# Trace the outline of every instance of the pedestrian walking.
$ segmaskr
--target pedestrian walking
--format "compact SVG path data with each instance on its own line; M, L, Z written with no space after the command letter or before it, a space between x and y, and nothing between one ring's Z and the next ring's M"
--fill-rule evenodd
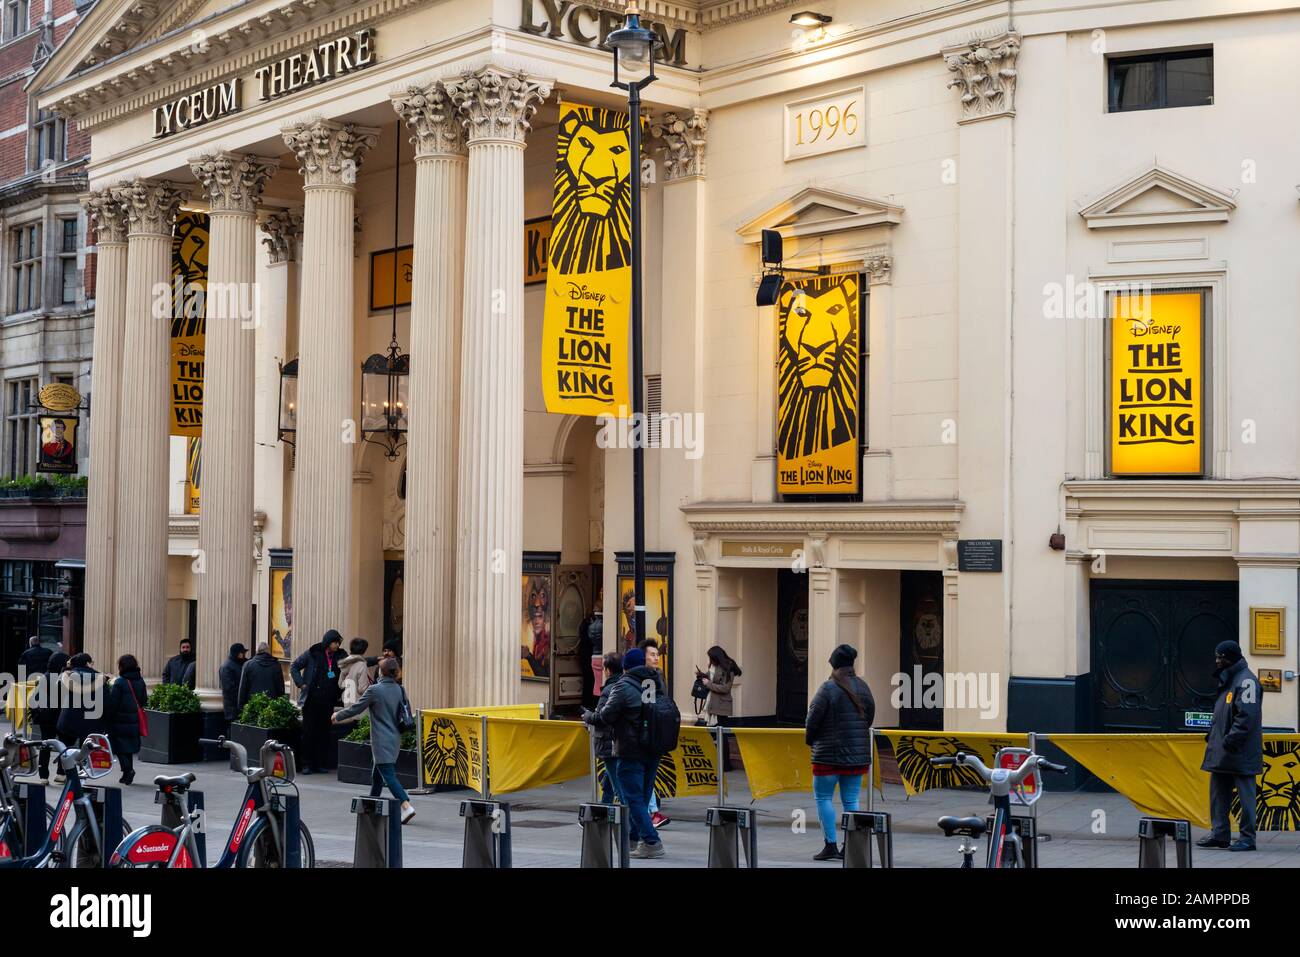
M332 742L331 719L340 696L339 673L341 634L332 629L325 633L321 642L314 644L294 661L290 670L292 679L299 690L299 703L302 709L303 774L323 772L328 768L330 746Z
M813 857L816 861L843 860L843 852L837 843L837 830L833 804L834 793L838 783L842 810L857 811L863 776L870 771L870 738L875 709L874 700L868 686L855 672L853 666L858 652L851 645L841 644L831 654L829 662L833 670L830 679L822 684L809 706L806 721L806 742L812 749L813 792L824 839L824 848Z
M250 698L255 694L262 693L271 698L277 698L285 695L285 682L280 663L271 655L269 642L263 641L257 644L257 653L244 664L241 673L237 699L237 714L242 711Z
M1225 848L1235 852L1256 851L1256 779L1263 771L1262 716L1259 681L1250 669L1237 642L1225 639L1215 647L1215 669L1220 682L1201 769L1210 773L1211 834L1196 843L1202 848ZM1234 791L1240 803L1239 839L1231 841L1230 809Z
M219 670L219 678L223 701L223 715L228 724L237 719L239 711L238 695L243 669L248 657L247 650L243 644L237 642L230 646L228 657Z
M17 662L20 677L30 678L38 675L42 675L46 672L49 660L54 653L52 649L45 647L38 636L31 636L28 641L28 646L20 655Z
M405 731L414 729L414 721L406 694L398 680L400 667L396 658L384 658L379 665L379 680L368 687L359 700L333 715L333 722L340 723L369 711L370 721L370 740L373 763L370 796L379 797L385 785L401 803L401 824L408 824L416 814L409 797L398 779L396 769L402 735Z
M194 671L193 666L195 662L194 642L188 638L183 638L179 644L179 653L168 660L163 667L161 681L165 684L185 684L192 689L194 688ZM189 677L187 682L187 673Z
M79 748L87 734L104 733L106 729L105 719L107 687L103 675L94 669L91 655L80 653L70 659L68 669L60 677L63 694L61 711L57 722L58 738L69 748Z
M595 756L603 765L600 777L601 802L607 804L622 800L618 788L618 759L614 753L614 737L611 729L591 722L592 715L606 703L615 683L620 679L623 673L622 658L615 651L604 655L602 661L602 690L594 710L583 709L582 719L591 726Z
M662 675L660 646L658 640L654 638L645 638L638 643L638 647L643 653L645 657L645 664L659 673L666 688L666 678ZM648 797L648 809L652 822L657 830L667 826L671 823L671 818L661 810L656 791L652 784L649 790Z
M61 698L59 680L70 659L66 653L57 650L49 658L41 683L38 687L40 707L33 708L32 719L36 727L38 736L43 740L57 738ZM48 781L49 763L49 752L45 749L40 749L38 774L42 781Z
M129 786L134 780L134 757L141 749L143 731L141 721L148 694L138 661L133 655L127 654L118 658L118 676L109 689L104 719L113 752L117 757L122 771L120 783Z

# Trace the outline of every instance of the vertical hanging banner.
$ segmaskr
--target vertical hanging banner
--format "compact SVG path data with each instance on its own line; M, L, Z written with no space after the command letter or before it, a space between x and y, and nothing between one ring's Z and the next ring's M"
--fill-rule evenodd
M171 271L172 279L171 312L171 435L195 438L201 436L207 275L208 271L209 223L207 213L183 211L178 214L172 241Z
M1148 293L1115 296L1111 328L1111 473L1117 475L1200 475L1203 470L1203 397L1202 294L1197 292L1179 293Z
M547 412L587 416L616 415L628 406L628 338L631 290L631 159L628 115L623 112L560 102L552 227L549 243L542 349L542 384Z
M860 282L856 275L834 275L786 283L778 301L778 492L791 495L855 493L859 487Z

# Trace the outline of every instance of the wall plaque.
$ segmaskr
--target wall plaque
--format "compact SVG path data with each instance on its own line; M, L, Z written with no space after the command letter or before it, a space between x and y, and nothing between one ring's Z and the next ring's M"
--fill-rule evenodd
M1002 540L994 539L970 539L958 541L958 570L969 572L1002 572Z

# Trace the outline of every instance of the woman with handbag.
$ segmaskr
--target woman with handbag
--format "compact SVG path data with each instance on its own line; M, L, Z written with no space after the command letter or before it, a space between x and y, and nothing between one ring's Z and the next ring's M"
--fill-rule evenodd
M105 722L112 750L117 757L122 770L120 781L122 785L131 785L134 779L134 756L141 750L142 738L147 732L147 724L143 710L149 695L137 660L133 655L127 654L118 658L118 676L109 688L105 710Z
M414 730L413 715L405 691L397 680L400 669L397 658L384 658L379 663L379 680L370 686L356 703L335 713L331 719L336 724L370 710L370 737L373 765L370 797L378 797L385 785L401 803L401 823L408 824L415 815L409 796L400 783L396 771L402 735L406 730Z
M691 694L696 700L697 715L701 713L707 727L730 726L733 713L732 691L736 681L742 674L741 668L721 647L715 645L706 652L709 663L707 672L696 671L696 681ZM724 744L722 772L731 771L730 751Z

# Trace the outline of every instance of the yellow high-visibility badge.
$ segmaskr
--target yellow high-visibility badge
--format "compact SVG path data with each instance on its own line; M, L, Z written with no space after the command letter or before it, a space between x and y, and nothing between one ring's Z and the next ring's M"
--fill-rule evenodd
M1226 703L1231 704L1233 700L1233 694L1230 690L1226 697Z

